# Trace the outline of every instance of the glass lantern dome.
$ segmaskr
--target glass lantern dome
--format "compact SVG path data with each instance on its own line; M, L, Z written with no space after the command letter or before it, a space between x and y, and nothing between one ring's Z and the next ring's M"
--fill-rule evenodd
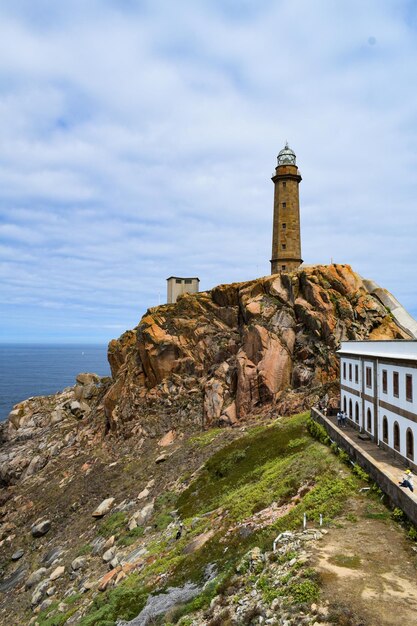
M278 166L283 165L296 165L296 156L292 149L289 146L287 141L285 145L285 146L278 154L277 160L278 162Z

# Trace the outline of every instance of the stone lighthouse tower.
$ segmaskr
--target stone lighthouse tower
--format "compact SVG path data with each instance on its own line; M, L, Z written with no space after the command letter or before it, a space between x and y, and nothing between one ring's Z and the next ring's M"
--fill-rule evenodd
M302 262L301 253L299 200L299 184L302 179L296 164L296 156L287 143L279 153L275 173L272 177L275 186L274 197L273 236L272 246L271 269L272 274L282 271L291 271L299 267Z

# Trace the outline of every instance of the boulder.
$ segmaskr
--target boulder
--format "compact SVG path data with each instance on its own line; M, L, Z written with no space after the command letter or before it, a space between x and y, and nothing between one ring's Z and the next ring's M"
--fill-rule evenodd
M214 536L214 530L209 530L209 531L201 534L194 538L183 550L184 554L191 554L199 549L210 539Z
M174 440L175 442L176 435L175 431L171 430L163 436L158 442L158 446L165 447L173 444Z
M32 526L31 531L32 535L34 538L38 538L43 536L47 533L48 533L51 528L51 521L49 520L45 520L41 522Z
M49 580L44 580L38 584L34 590L33 595L32 593L31 604L33 606L37 606L41 601L46 591L49 587L50 583Z
M151 491L147 488L144 488L138 495L138 500L145 499L149 496L150 492Z
M72 561L71 566L72 570L76 571L84 568L84 567L86 563L86 558L82 556L79 556Z
M41 567L33 572L31 574L26 581L25 586L26 589L29 589L33 587L39 583L45 576L47 571L45 567Z
M12 554L11 559L12 561L16 561L20 559L24 555L24 551L23 549L19 549Z
M100 378L97 374L91 373L79 373L76 377L76 382L80 384L81 385L87 385L92 384L96 385L100 383Z
M115 555L115 548L113 547L105 551L102 557L103 561L107 563L107 562L111 562Z
M50 575L49 580L52 581L56 580L62 576L65 572L65 566L62 565L55 568L55 569Z
M111 509L115 501L115 498L111 497L104 500L101 503L95 510L92 514L93 517L100 518L106 515Z

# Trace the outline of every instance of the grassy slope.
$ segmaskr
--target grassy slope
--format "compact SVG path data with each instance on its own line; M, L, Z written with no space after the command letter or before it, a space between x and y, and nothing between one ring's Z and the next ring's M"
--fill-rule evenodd
M192 481L188 476L186 464L183 468L184 489L178 494L167 492L159 495L153 521L155 531L145 541L149 554L157 557L139 572L131 575L117 587L103 594L98 594L85 617L79 623L83 626L112 626L117 618L130 619L136 616L145 603L148 593L188 581L201 581L206 564L216 563L220 573L218 585L247 550L256 545L270 549L273 540L279 531L301 527L304 512L310 520L317 520L322 513L326 524L342 512L349 497L356 493L360 482L330 450L311 437L306 428L307 414L287 418L282 418L270 424L249 428L236 440L218 449L223 433L216 430L188 439L183 445L204 451L207 461ZM237 525L274 502L284 505L304 486L310 488L303 497L298 497L291 511L265 528L241 534ZM105 535L117 532L119 545L140 545L146 539L129 536L120 513L117 519L110 517L103 521L101 533ZM79 603L77 597L66 614L54 615L54 607L38 617L39 626L60 626ZM165 529L171 519L168 514L174 508L178 509L187 531L179 542L172 541L175 530ZM214 530L214 535L202 548L189 555L184 554L183 549L193 538L208 530ZM191 603L187 610L192 611L209 600L216 592L216 582L204 595ZM211 447L216 451L210 456ZM160 574L167 574L161 581Z

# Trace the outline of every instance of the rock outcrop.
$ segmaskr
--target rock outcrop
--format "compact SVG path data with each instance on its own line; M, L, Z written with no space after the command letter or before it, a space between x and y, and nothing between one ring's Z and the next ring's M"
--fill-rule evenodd
M174 426L226 424L234 424L246 416L272 405L277 413L289 413L306 408L312 400L327 392L332 396L338 375L338 359L336 353L340 341L346 339L401 339L410 337L365 281L347 265L307 266L292 273L283 273L247 282L219 286L208 292L182 295L176 303L149 309L135 330L129 331L109 344L109 360L114 380L103 401L108 425L112 431L124 434L159 434Z

